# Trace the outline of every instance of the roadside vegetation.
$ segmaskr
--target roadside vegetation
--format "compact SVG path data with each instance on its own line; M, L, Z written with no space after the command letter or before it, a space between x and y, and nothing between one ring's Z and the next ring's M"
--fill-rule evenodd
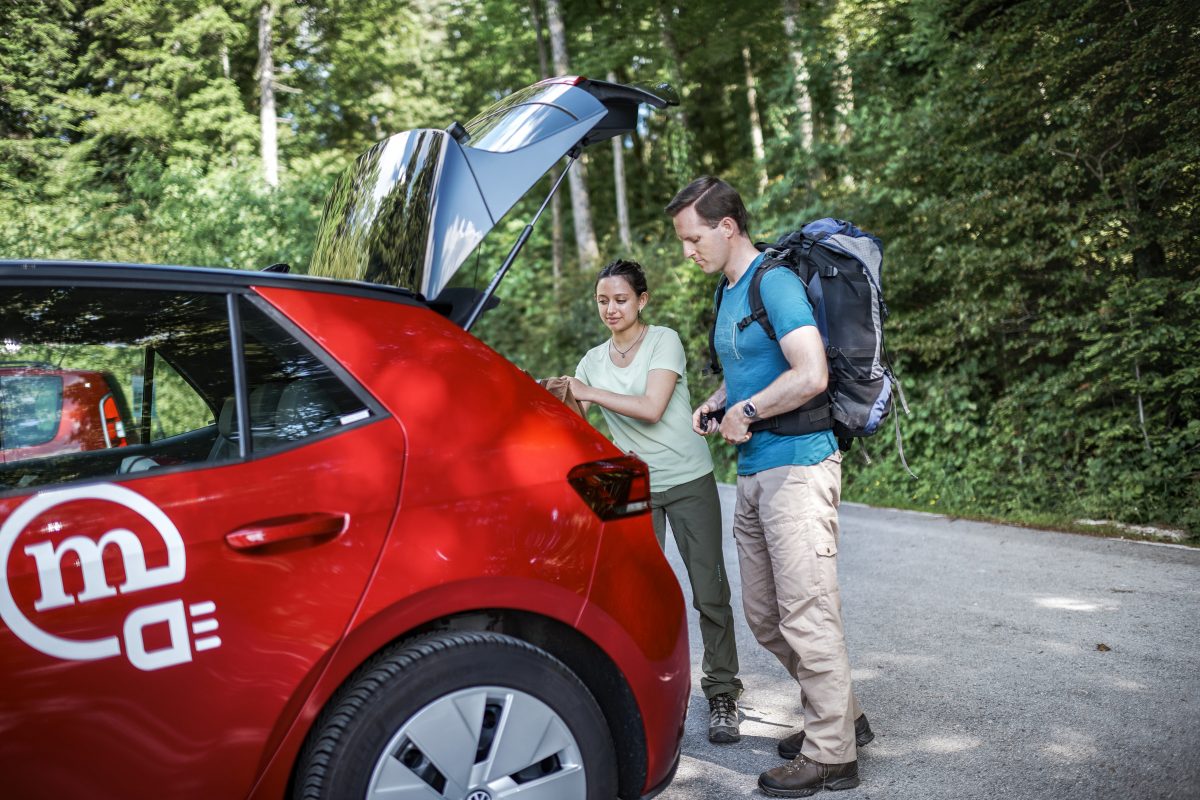
M1200 145L1200 6L1188 0L1016 0L751 0L745 1L415 0L268 2L241 0L28 0L0 10L0 257L146 261L256 269L281 260L305 270L326 191L339 171L367 146L400 129L446 126L544 75L571 73L648 84L667 80L680 91L680 107L646 115L640 135L592 151L574 188L564 187L500 291L503 301L476 329L484 339L537 376L565 374L604 333L590 302L591 275L604 260L631 256L646 264L655 297L651 321L676 327L688 345L694 399L711 390L704 375L713 282L684 264L662 208L680 186L700 173L721 174L753 199L753 234L765 241L820 215L850 219L884 239L888 345L912 413L900 418L905 454L919 481L905 473L891 428L847 456L846 500L1077 529L1081 519L1166 526L1200 537ZM512 212L463 272L486 282L550 184ZM725 479L731 476L731 455L714 444Z

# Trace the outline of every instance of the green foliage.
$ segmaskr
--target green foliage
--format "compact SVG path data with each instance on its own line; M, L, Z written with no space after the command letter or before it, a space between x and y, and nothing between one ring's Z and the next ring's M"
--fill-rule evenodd
M846 493L851 497L1022 519L1092 517L1176 525L1197 531L1200 467L1195 356L1198 226L1188 186L1198 160L1193 94L1178 77L1196 73L1196 16L1180 2L1132 11L1121 3L1083 2L1066 14L1046 4L1027 2L1004 8L969 2L939 9L918 3L912 21L930 28L895 32L923 56L915 84L906 64L879 76L884 86L919 87L908 109L887 106L884 121L860 118L888 144L886 151L848 152L854 166L906 191L892 197L875 193L869 219L888 233L892 348L908 378L915 415L904 420L921 483L906 481L891 455L853 473ZM930 415L923 386L943 392ZM950 432L966 418L972 431Z
M58 156L63 148L54 136L65 120L62 110L56 107L55 100L72 78L73 71L70 66L77 47L76 35L68 24L75 7L67 0L32 0L24 3L5 3L0 6L0 29L5 33L0 38L0 193L7 195L19 194L27 200L37 183L40 163Z
M602 258L633 257L646 265L652 293L647 319L679 330L687 348L692 401L699 404L717 385L703 374L714 281L683 261L662 208L679 187L699 173L721 174L745 192L756 238L770 238L821 215L851 219L884 238L889 341L913 414L901 417L906 455L921 480L909 478L886 431L846 458L846 498L954 513L1060 524L1082 516L1180 526L1200 535L1200 237L1195 187L1200 165L1200 7L1190 2L931 0L749 0L743 3L561 0L574 73L649 84L670 79L685 102L679 109L650 114L622 141L633 242L627 249L617 239L613 159L606 142L584 159ZM540 76L539 46L550 47L528 0L313 0L275 5L274 61L276 65L281 185L271 190L259 176L258 21L261 1L238 0L32 0L0 7L0 256L162 261L254 269L275 261L306 265L325 194L339 170L368 145L404 128L448 126ZM553 275L549 211L474 332L538 377L571 373L581 354L606 336L591 301L593 279L568 262ZM479 286L490 278L549 187L545 181L497 227L460 277ZM766 161L754 163L744 50L756 79ZM733 475L732 452L713 442L720 477ZM573 253L569 212L564 204L565 252ZM782 22L789 8L797 15L791 36Z
M124 194L130 199L123 202L116 192L95 190L66 193L29 205L0 198L0 213L6 221L0 228L0 253L39 258L157 262L253 269L281 261L300 266L308 263L324 197L342 160L321 156L293 163L291 181L273 192L261 180L255 167L205 168L196 162L180 160L161 170L155 165L135 164L127 177Z

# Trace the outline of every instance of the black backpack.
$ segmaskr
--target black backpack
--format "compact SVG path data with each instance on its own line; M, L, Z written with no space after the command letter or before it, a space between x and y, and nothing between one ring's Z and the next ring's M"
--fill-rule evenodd
M772 340L777 338L761 299L761 281L768 270L784 266L799 276L806 287L815 320L826 347L829 374L828 391L795 410L754 424L750 430L768 430L778 434L793 435L832 429L842 450L848 450L854 439L875 435L892 410L894 391L906 413L908 409L884 348L883 323L888 314L881 289L882 244L879 239L842 220L826 218L807 223L801 230L788 233L773 244L758 243L766 257L750 277L749 296L751 314L737 323L739 331L757 321ZM710 370L715 373L722 371L715 350L715 322L710 334ZM717 312L728 280L722 276L714 299Z

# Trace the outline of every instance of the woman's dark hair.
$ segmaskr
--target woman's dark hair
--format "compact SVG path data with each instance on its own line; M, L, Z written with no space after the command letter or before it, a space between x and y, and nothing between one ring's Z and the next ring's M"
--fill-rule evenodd
M625 278L638 297L649 291L643 268L638 262L618 259L608 264L601 269L596 280L597 285L601 279L615 276Z
M689 206L694 206L697 215L711 227L716 227L723 218L731 217L737 225L740 233L747 234L749 226L749 216L741 196L732 186L721 179L709 176L701 176L682 189L665 208L665 212L673 218Z

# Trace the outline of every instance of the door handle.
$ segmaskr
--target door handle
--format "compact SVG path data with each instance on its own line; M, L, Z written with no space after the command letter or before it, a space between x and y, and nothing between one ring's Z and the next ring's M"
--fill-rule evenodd
M336 537L346 529L350 515L343 513L312 512L303 514L291 515L257 521L236 529L225 536L226 543L233 549L241 551L253 550L275 544L308 539L314 545Z

